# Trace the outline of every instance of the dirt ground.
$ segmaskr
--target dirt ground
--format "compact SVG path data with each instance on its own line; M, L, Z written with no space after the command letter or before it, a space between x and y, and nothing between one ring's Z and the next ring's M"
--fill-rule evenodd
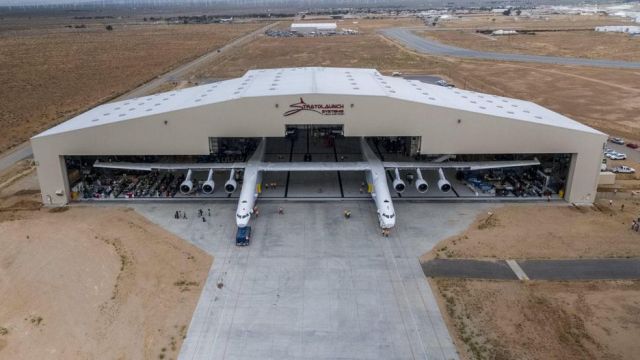
M552 206L545 204L522 204L504 205L494 208L483 214L464 232L442 242L431 252L423 256L422 261L433 257L450 258L487 258L510 259L555 258L640 257L640 234L630 230L632 220L640 216L640 199L613 200L613 206L609 206L608 200L597 201L595 207L577 207L567 204Z
M242 76L245 72L252 69L308 66L376 68L381 71L409 71L413 69L425 69L436 66L441 60L427 58L401 50L398 46L377 34L377 30L388 27L421 25L417 19L400 19L366 20L359 19L337 23L339 27L359 29L360 35L278 38L263 36L244 46L224 55L213 63L206 64L190 76L197 78L226 78ZM288 27L289 22L283 22L277 27L284 29Z
M476 50L509 53L521 53L526 54L605 59L632 61L640 61L640 38L618 33L609 33L590 31L539 32L534 35L491 36L475 33L475 31L454 30L450 31L423 31L417 32L423 36L434 39L443 43Z
M55 210L41 208L34 174L27 174L4 188L0 194L0 296L0 359L131 359L176 358L212 261L210 256L150 222L130 209L113 207L74 207Z
M26 29L5 29L0 26L0 99L0 124L4 130L0 140L0 153L26 140L33 135L65 120L75 114L121 94L188 60L219 47L233 39L262 26L257 23L196 25L116 24L113 31L106 31L104 24L90 23L84 29L64 28L66 19L62 18L57 26L52 26L50 20L41 25L34 21L23 19L32 26Z
M565 282L538 282L492 281L452 279L436 279L429 282L437 291L438 301L462 358L478 360L485 359L636 359L640 349L640 344L637 340L640 335L640 281L609 281L569 283Z
M606 133L631 139L640 139L640 124L637 120L637 114L640 109L640 72L632 70L545 65L540 64L492 62L488 61L450 60L441 74L451 79L459 87L482 92L532 101Z

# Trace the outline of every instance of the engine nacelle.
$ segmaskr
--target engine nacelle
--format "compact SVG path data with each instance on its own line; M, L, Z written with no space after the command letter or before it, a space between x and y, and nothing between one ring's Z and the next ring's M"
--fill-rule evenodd
M210 169L209 172L207 179L202 186L202 191L207 194L211 194L214 192L215 184L213 180L213 169Z
M229 179L225 184L224 188L227 193L234 193L237 188L237 183L235 179L234 178L234 171L232 168L231 173Z
M420 193L425 193L428 191L429 187L428 183L424 180L422 175L420 169L416 169L417 180L416 180L415 184L416 190Z
M192 171L193 170L189 169L186 176L184 181L181 183L180 188L180 192L184 194L189 194L193 190Z
M395 178L393 182L393 188L394 188L396 192L401 193L405 190L406 186L404 182L400 177L399 171L396 167L395 172Z
M442 169L438 169L439 177L438 184L438 188L444 193L445 193L449 192L452 188L450 183L446 178Z

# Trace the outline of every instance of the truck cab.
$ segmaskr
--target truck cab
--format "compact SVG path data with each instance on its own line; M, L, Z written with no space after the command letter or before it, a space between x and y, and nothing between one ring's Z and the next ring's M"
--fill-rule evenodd
M251 232L251 228L250 226L247 226L243 227L239 227L237 231L236 238L236 246L247 246L250 244Z

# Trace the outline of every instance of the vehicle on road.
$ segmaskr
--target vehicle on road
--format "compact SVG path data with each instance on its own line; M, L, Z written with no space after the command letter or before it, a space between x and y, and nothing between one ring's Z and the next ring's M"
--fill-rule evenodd
M451 84L444 80L438 80L436 83L436 85L452 88L456 86L452 84Z
M640 146L638 144L634 143L627 143L626 146L632 149L636 149Z
M614 137L609 139L610 142L621 145L624 145L625 143L623 139L616 137Z
M619 166L612 169L612 172L616 173L631 174L635 173L635 169L627 166L622 165L624 166Z
M251 232L251 227L249 226L244 226L246 227L242 227L238 228L236 236L236 246L247 246L250 244Z

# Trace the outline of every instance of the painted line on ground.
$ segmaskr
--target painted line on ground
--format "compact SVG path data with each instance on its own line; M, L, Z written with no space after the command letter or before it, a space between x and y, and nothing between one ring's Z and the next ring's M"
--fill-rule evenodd
M516 261L512 259L508 259L510 260L506 260L506 262L514 273L518 278L518 279L522 281L526 281L530 280L526 273L524 271Z

